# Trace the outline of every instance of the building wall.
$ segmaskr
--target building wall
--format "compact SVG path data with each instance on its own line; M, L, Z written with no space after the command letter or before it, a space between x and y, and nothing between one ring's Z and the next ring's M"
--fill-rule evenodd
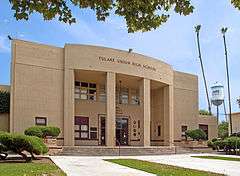
M198 125L202 124L203 125L208 125L208 139L210 140L217 137L218 135L218 131L217 118L214 116L199 115L198 121Z
M194 129L198 128L198 123L197 125L198 119L198 80L197 76L185 73L175 71L174 74L174 130L174 141L178 141L182 139L181 134L182 136L181 127L183 125L188 127L188 129Z
M163 144L164 140L164 119L164 95L163 88L159 88L151 91L151 141L152 145L158 145ZM160 126L160 136L158 136L158 126ZM168 128L167 126L166 128Z
M9 114L7 113L2 113L4 114L0 113L0 131L4 131L9 132Z
M236 113L232 113L232 127L233 133L235 133L240 132L240 112Z
M127 75L126 82L131 75L140 81L145 79L161 83L160 87L151 87L151 137L153 146L156 142L163 142L165 136L169 136L170 132L168 130L171 125L167 123L165 118L170 114L173 108L174 118L174 140L181 140L181 125L187 125L191 129L198 128L198 81L197 76L171 70L171 66L163 62L138 54L108 48L82 45L71 45L67 44L64 48L55 47L28 42L17 40L12 41L12 54L11 107L10 128L11 132L17 132L22 133L28 127L35 125L35 117L39 116L48 118L48 125L52 125L60 127L63 133L64 127L70 129L66 134L69 136L72 132L70 128L73 123L71 114L90 117L90 126L97 126L99 114L106 114L106 104L100 102L78 101L74 101L72 97L74 94L74 80L94 80L99 79L94 76L88 78L84 75L77 75L76 71L83 70L103 72L104 76L99 76L106 81L106 73L116 73L117 80L119 74ZM129 118L129 145L142 145L144 129L142 123L144 120L142 107L131 105L119 105L120 113L116 111L116 116L125 116ZM141 120L140 137L133 137L133 122ZM173 87L173 98L169 95L170 99L165 101L164 86ZM76 143L89 145L87 143L97 145L98 141L75 141ZM157 136L157 126L161 125L161 136ZM174 102L168 109L165 104L169 102ZM64 137L62 132L60 138ZM68 102L72 103L71 107Z
M12 59L11 106L10 128L11 132L23 133L26 128L35 125L35 117L47 117L48 125L52 125L60 127L63 132L63 49L55 47L37 44L29 42L14 40L12 43Z

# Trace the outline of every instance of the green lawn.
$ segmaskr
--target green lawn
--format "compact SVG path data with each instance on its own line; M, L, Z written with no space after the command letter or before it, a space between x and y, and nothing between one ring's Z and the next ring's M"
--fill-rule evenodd
M104 161L107 161L112 162L117 164L140 170L150 173L155 174L161 176L224 176L221 174L219 174L202 171L195 170L178 167L162 164L151 162L133 159L108 159Z
M211 159L221 160L234 161L240 161L240 158L225 157L219 156L190 156L196 158Z
M0 176L41 176L44 174L46 174L48 176L66 176L66 174L61 171L57 166L52 163L0 163Z

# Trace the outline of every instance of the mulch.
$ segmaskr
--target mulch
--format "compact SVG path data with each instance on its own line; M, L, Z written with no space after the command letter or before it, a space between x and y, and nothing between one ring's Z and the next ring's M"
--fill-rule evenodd
M0 164L3 163L25 163L25 159L24 161L21 157L14 157L8 156L10 157L6 157L8 158L4 160L0 160ZM32 163L52 163L52 162L49 158L45 157L37 157L37 160L32 160Z

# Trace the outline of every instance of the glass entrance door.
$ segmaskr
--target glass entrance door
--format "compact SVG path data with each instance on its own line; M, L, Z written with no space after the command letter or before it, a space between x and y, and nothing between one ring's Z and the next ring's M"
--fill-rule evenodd
M116 145L128 145L128 119L126 118L116 118Z

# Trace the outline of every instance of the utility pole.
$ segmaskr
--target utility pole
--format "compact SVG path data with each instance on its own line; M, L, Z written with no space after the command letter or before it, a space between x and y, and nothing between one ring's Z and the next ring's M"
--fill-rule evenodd
M197 35L197 43L199 56L201 67L203 78L204 80L205 90L207 98L208 106L208 110L211 115L212 111L211 113L211 107L208 91L207 84L204 70L202 58L201 53L200 43L199 38L199 34L201 27L201 25L197 25L196 27L195 25L195 31Z
M232 118L231 105L231 101L230 86L229 76L228 61L228 55L227 51L226 40L225 33L226 33L228 28L224 27L226 28L223 27L221 30L221 31L223 35L224 47L225 51L225 55L226 69L227 78L228 94L228 98L229 112L229 116L230 132L230 136L232 133Z

